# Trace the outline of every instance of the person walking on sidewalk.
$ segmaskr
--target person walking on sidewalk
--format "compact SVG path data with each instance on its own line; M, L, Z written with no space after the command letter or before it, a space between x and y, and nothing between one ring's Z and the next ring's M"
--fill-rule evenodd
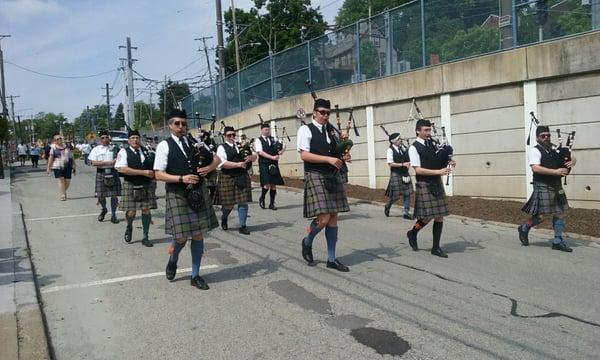
M114 152L110 145L110 138L107 130L103 130L99 134L101 144L92 149L89 157L91 164L97 168L95 180L95 196L102 208L101 212L98 217L99 222L103 221L107 213L106 198L110 198L111 202L111 223L116 224L119 222L116 215L118 204L118 198L121 194L121 184L118 173L114 167L116 161L116 157Z
M417 137L409 149L410 162L416 173L416 183L414 216L417 220L412 229L407 232L409 244L414 251L418 251L417 233L433 219L433 244L430 254L447 259L447 255L440 246L440 242L443 226L443 218L449 214L446 196L442 182L441 176L448 175L449 171L447 165L443 165L436 154L436 147L431 137L432 125L430 121L425 119L419 119L416 124L416 133ZM455 161L451 161L452 166L456 165Z
M234 128L230 126L224 126L225 142L217 147L217 155L222 161L220 165L221 169L218 180L218 185L216 194L214 204L222 206L221 226L223 230L228 230L228 217L236 203L238 207L238 214L240 227L237 232L248 236L250 233L246 225L246 221L248 213L248 203L252 201L251 179L248 173L248 169L252 161L256 160L256 153L251 153L244 156L235 140L236 133Z
M261 195L259 199L259 206L265 210L265 198L268 191L270 198L269 209L273 210L277 210L275 205L276 189L276 185L285 185L279 170L279 160L285 149L284 145L278 142L278 140L271 136L271 131L270 126L267 122L261 123L261 136L255 140L255 150L258 156L261 191ZM277 152L277 144L281 144L281 150Z
M54 142L50 149L47 162L47 173L50 174L50 170L52 170L55 178L59 180L59 192L61 201L65 201L67 198L67 191L70 185L71 179L76 172L76 164L73 157L73 153L71 151L64 143L63 135L55 135L53 138Z
M399 133L394 133L389 136L390 146L386 152L387 163L390 168L390 179L385 194L389 198L389 202L384 207L384 213L386 217L389 217L390 210L393 204L402 197L403 199L404 219L411 219L410 212L410 197L413 192L413 187L411 178L409 174L410 163L410 159L407 148L403 144Z
M27 145L24 144L24 142L21 142L17 147L17 152L21 165L21 167L25 166L25 163L27 159L28 153L28 149Z
M576 158L571 155L571 160L565 163L556 150L552 148L550 128L546 126L538 126L536 130L537 145L530 150L529 157L529 163L533 172L533 192L526 204L522 207L522 211L530 215L529 220L518 227L519 238L523 246L529 246L528 234L531 228L541 223L543 215L553 215L552 221L554 234L552 242L552 249L572 253L572 249L565 243L562 236L565 223L564 216L566 211L569 207L565 192L562 187L561 180L576 163Z
M179 256L187 241L191 238L192 275L191 280L191 285L201 290L209 290L209 285L199 274L201 261L204 250L204 238L207 232L218 227L218 221L210 200L204 177L216 169L221 160L215 155L210 165L205 167L199 167L198 158L194 155L187 137L187 116L185 111L174 109L169 116L168 124L171 135L157 145L154 164L155 176L158 181L166 182L165 233L173 237L172 243L169 249L170 256L166 268L166 278L171 281L175 278ZM189 196L194 191L195 196Z
M312 248L313 241L317 234L324 228L327 245L327 267L343 272L348 272L349 268L340 262L336 257L336 245L338 238L338 213L350 211L341 173L344 162L351 160L349 153L343 155L336 153L336 139L333 126L328 122L331 110L330 100L315 99L311 124L300 126L297 136L297 149L304 164L304 196L303 217L313 219L307 229L307 235L301 242L302 258L310 264L314 263Z
M38 164L40 155L40 149L34 141L31 145L30 151L30 155L33 169L34 168L38 168Z
M154 245L149 241L149 229L151 221L151 209L157 209L156 186L153 169L154 159L154 155L149 154L148 150L140 145L140 133L136 130L130 130L128 133L128 141L129 147L121 149L117 156L115 167L124 178L122 189L122 197L120 205L120 209L125 212L127 223L124 238L125 242L129 243L132 239L133 225L137 210L141 210L141 216L143 231L142 246L151 247Z

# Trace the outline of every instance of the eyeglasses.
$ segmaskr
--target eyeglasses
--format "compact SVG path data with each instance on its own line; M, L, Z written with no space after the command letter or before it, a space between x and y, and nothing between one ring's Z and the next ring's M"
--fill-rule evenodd
M323 116L328 116L330 115L330 111L326 110L317 110L317 112Z
M187 126L187 122L185 121L180 121L178 120L173 122L173 124L176 126L180 126L184 127Z
M235 133L230 133L228 134L224 135L227 137L235 137Z
M540 134L539 137L542 138L551 138L551 134Z

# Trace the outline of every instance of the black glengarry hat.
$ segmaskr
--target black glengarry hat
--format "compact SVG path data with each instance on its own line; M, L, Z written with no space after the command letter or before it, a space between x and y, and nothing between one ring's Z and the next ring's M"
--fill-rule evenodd
M235 132L235 131L234 127L230 126L225 126L223 130L223 134L226 134L228 132Z
M318 98L319 99L315 99L314 103L313 110L317 110L318 108L322 108L331 109L331 104L329 100Z
M432 125L430 120L424 119L418 119L416 123L416 128L425 127L431 127Z
M128 130L128 138L133 137L131 136L136 136L140 137L140 134L138 130L134 130L132 128L129 132Z
M185 110L180 110L175 108L171 110L169 114L169 119L176 118L174 117L185 119L187 119L187 114Z
M260 127L261 129L266 128L270 128L270 124L268 122L265 122L261 123Z
M400 136L400 134L398 133L393 133L389 135L389 141L390 143L394 143Z
M541 133L550 132L549 126L541 125L536 128L536 137L538 137Z
M99 132L98 136L100 137L105 136L109 136L109 134L107 130L103 130Z

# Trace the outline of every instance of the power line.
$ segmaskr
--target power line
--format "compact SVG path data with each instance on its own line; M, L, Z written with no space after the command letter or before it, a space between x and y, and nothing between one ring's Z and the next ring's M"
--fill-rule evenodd
M26 71L37 74L38 75L56 78L69 79L76 79L89 78L101 76L119 70L115 69L95 74L90 75L72 76L67 76L50 74L44 73L31 69L19 65L7 60L4 61L4 62Z

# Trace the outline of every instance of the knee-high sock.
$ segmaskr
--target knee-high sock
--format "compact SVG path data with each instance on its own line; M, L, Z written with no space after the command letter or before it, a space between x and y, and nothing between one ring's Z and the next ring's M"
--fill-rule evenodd
M192 260L192 278L199 275L199 271L201 260L204 250L204 240L192 240L190 245Z
M409 215L410 211L410 194L404 194L403 197L403 201L404 213L405 215Z
M554 244L558 244L562 242L562 235L564 228L564 218L555 216L553 219L554 238L553 241Z
M108 209L106 207L106 198L102 197L100 198L98 198L98 202L99 202L103 210L104 210Z
M394 199L390 198L388 202L385 206L386 208L390 209L397 200L398 199Z
M333 227L327 226L325 229L326 242L327 242L328 261L332 262L336 260L336 246L338 235L338 227Z
M233 210L231 209L222 208L222 218L228 219L227 218L231 212Z
M317 224L318 224L317 219L314 219L310 224L308 228L308 234L304 239L304 244L308 246L312 246L313 241L315 237L322 229L323 228L319 228Z
M525 231L529 231L531 228L536 226L542 222L542 218L538 215L534 215L524 224L521 226L523 227Z
M135 218L135 213L133 212L127 211L125 215L126 215L125 218L126 218L127 226L128 228L132 227L133 222ZM142 214L142 221L143 219L143 215L145 214Z
M417 233L424 227L429 223L427 222L426 222L422 219L418 219L411 230L412 231L415 233Z
M172 246L171 244L172 251L170 257L170 261L176 264L177 264L178 260L179 254L181 251L185 246L185 242L183 243L178 243L174 238L172 241Z
M114 217L116 214L118 202L118 198L116 197L111 197L111 212Z
M248 213L248 204L244 203L245 204L238 204L238 214L240 226L245 227L246 225L246 221Z
M142 213L141 218L142 218L143 232L145 238L147 238L151 221L151 213Z
M264 200L266 195L269 190L268 188L262 188L261 190L261 194L260 198L263 202Z
M274 203L276 195L276 191L275 189L271 189L269 193L270 197L270 204L273 205L274 205Z
M440 246L440 242L443 226L443 222L434 221L433 226L433 248L439 248Z

